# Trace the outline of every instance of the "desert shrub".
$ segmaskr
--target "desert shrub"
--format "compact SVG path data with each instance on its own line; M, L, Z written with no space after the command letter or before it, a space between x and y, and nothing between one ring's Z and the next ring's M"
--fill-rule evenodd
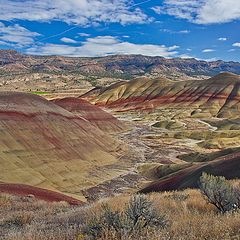
M127 207L125 211L125 222L127 223L126 230L128 226L128 229L132 232L137 231L137 232L141 231L142 228L151 227L165 227L167 222L164 215L158 214L158 213L154 207L152 201L149 201L145 196L141 195L136 195L131 198Z
M29 213L23 213L21 214L16 214L18 215L11 217L13 218L8 219L2 223L0 223L0 227L17 227L19 228L24 226L25 225L30 224L33 220L33 215Z
M87 223L83 230L83 233L89 236L93 239L95 239L100 236L103 231L110 231L112 230L118 232L122 229L122 223L120 219L121 219L121 213L117 211L112 211L108 205L103 203L100 216L94 215Z
M240 208L240 186L234 186L233 188L235 199L236 197L236 206L239 210Z
M221 176L215 176L205 173L204 172L200 178L200 188L201 192L205 197L209 203L213 204L221 213L225 213L225 212L234 210L239 207L238 202L240 198L240 193L239 189L233 187L230 182L225 179L225 177Z
M157 210L154 207L152 202L142 195L134 195L130 200L123 212L111 210L109 206L105 204L102 207L100 216L94 216L86 225L83 232L91 238L96 239L100 237L105 233L112 232L114 236L117 236L117 239L121 239L125 236L129 236L134 234L137 236L143 231L159 228L163 228L167 226L167 221L164 215L159 214Z
M177 201L181 201L179 202L187 200L189 198L189 194L186 194L174 192L172 194L165 196L165 198Z

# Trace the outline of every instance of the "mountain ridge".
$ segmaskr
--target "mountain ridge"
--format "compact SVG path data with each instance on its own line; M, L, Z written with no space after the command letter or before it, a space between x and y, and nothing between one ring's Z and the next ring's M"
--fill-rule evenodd
M171 58L171 59L158 56L130 55L115 55L100 57L69 57L53 55L49 56L42 56L28 55L12 50L0 50L0 73L5 73L9 70L13 70L13 72L19 72L21 71L26 72L31 71L36 72L45 71L68 72L77 72L82 74L101 75L111 76L115 74L119 76L126 77L137 76L147 74L158 76L171 72L180 74L183 73L190 76L195 75L202 75L211 76L223 71L227 71L240 74L240 63L231 61L227 62L220 60L209 62L202 60L198 60L194 58Z

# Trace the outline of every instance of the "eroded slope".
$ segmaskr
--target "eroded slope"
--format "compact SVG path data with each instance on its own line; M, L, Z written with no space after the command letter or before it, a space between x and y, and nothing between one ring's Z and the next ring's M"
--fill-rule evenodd
M236 117L240 109L240 77L237 75L229 73L220 73L214 77L204 80L192 80L175 82L164 78L153 79L142 78L127 82L121 82L105 88L97 89L91 91L83 95L82 97L87 99L98 105L107 106L114 109L123 111L130 110L149 110L151 111L160 108L166 108L170 109L174 108L183 110L186 116L200 117L205 118L213 116L218 117L227 117L229 118Z
M123 145L93 125L83 117L74 114L53 103L48 101L41 97L29 94L12 92L0 93L0 166L1 172L0 181L8 183L22 183L67 193L68 195L81 196L81 190L95 185L112 177L116 172L112 171L106 172L99 168L115 163Z
M82 99L78 98L68 97L70 98L57 99L53 100L54 103L63 108L86 119L92 123L94 125L104 131L111 132L117 132L122 131L126 129L126 126L120 121L109 113L108 113L100 108Z

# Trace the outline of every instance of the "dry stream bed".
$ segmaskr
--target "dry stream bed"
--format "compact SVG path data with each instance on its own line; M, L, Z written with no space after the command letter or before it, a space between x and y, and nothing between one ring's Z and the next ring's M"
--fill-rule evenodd
M118 113L114 115L124 121L130 126L130 130L115 136L124 143L128 145L128 150L120 157L118 162L112 165L106 166L98 170L103 174L112 174L114 177L110 180L102 183L94 187L84 190L83 194L90 202L100 198L128 192L134 192L152 180L141 175L141 174L138 170L139 166L146 164L171 164L186 163L178 158L179 155L196 151L202 150L197 144L202 141L188 138L174 138L175 133L179 131L179 129L170 130L168 129L155 127L151 126L157 121L142 118L142 117L135 114L127 113ZM186 119L183 123L184 129L188 126L193 129L199 128L208 131L212 131L216 130L210 125L201 120L193 119Z

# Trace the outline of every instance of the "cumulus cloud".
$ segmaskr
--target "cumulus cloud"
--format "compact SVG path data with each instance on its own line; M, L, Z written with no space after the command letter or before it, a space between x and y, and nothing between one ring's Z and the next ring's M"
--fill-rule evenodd
M190 33L190 30L182 30L176 31L169 29L160 29L161 32L163 32L171 34L186 34Z
M174 16L177 18L187 19L191 22L199 24L206 24L223 23L230 22L234 20L240 19L240 1L236 0L165 0L162 6L156 6L152 9L157 13L162 15L162 13Z
M188 59L195 58L195 57L188 54L180 54L178 57L185 59Z
M208 62L213 62L219 60L215 57L213 58L205 59L201 59Z
M34 21L51 21L53 20L65 22L69 24L86 25L91 25L98 24L102 22L127 24L132 23L143 23L148 21L148 17L138 7L134 7L130 4L133 2L126 0L57 0L43 0L39 1L31 0L24 0L20 1L12 0L0 0L0 20L12 20L16 19Z
M175 50L179 48L179 46L175 45L168 47L168 50L173 51L171 50Z
M150 56L159 56L168 57L175 56L177 53L176 49L180 47L175 45L168 47L164 45L142 44L136 44L125 41L122 41L115 37L111 36L99 36L94 38L89 38L84 42L82 42L81 46L72 46L61 44L48 44L31 47L27 51L28 54L45 55L61 55L68 56L91 57L104 56L118 54L140 54Z
M204 53L214 52L216 50L212 49L205 49L201 51Z
M65 37L64 37L60 39L62 42L69 43L76 43L78 42L73 39Z
M79 36L84 37L89 37L90 35L91 34L83 33L78 33Z
M231 45L235 47L240 47L240 42L236 42Z
M18 24L15 24L7 26L1 22L0 23L0 35L1 45L10 45L14 44L16 48L17 47L20 47L32 44L34 43L34 39L39 36L40 36L40 34L36 32L32 32L27 29L23 27Z
M177 33L181 33L186 34L190 33L190 30L181 30Z
M151 8L156 14L162 14L163 12L161 7L160 6L156 6Z
M221 37L217 39L220 41L226 41L228 39L225 37Z

